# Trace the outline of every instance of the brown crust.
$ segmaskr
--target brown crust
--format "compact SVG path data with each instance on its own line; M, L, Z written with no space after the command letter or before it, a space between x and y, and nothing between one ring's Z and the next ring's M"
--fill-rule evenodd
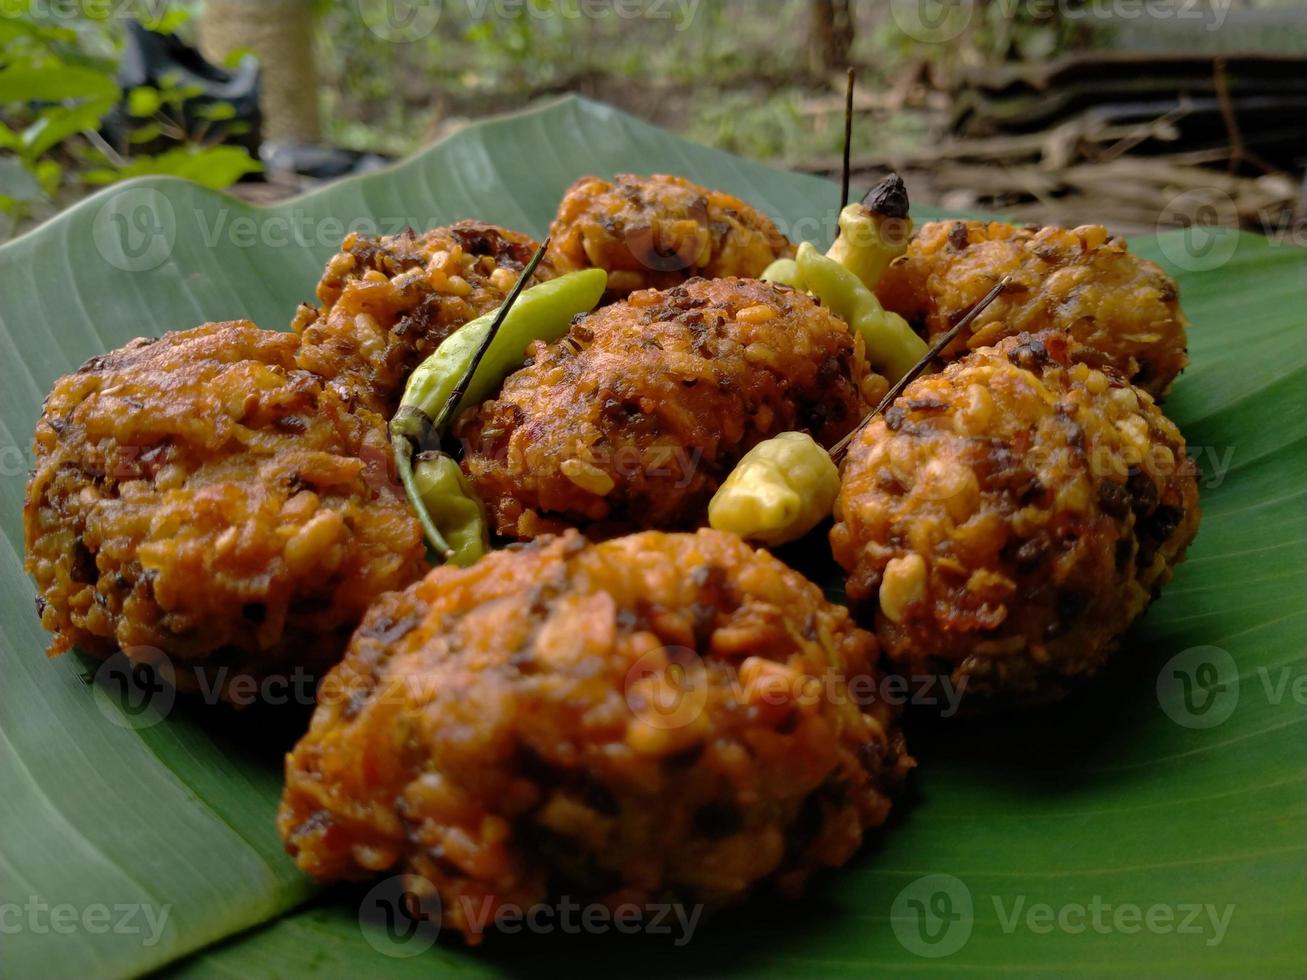
M311 671L333 664L351 630L375 595L410 583L426 567L420 529L389 477L384 421L366 410L351 411L338 394L293 364L297 338L236 320L140 341L88 361L79 371L55 382L34 436L35 467L25 502L26 567L38 585L42 624L55 634L51 654L76 646L103 657L115 648L156 648L173 659L178 687L190 687L200 678L190 667L224 664L226 684L242 673L259 678L297 665Z
M559 343L532 345L527 366L506 379L499 396L464 414L454 428L465 449L464 465L501 533L526 539L573 523L599 535L640 528L686 529L702 524L709 498L742 455L757 442L783 431L806 430L828 446L846 434L887 384L867 370L860 336L804 294L752 279L693 280L667 291L642 291L577 321Z
M352 233L346 237L338 254L329 261L316 290L321 307L301 305L291 327L303 340L295 359L300 366L330 381L349 397L389 418L398 404L407 376L450 334L470 320L500 305L539 244L528 236L493 225L467 220L416 235L413 231L378 238ZM552 276L549 265L542 262L532 281L542 281Z
M1145 393L1087 364L1064 334L1012 337L951 364L940 374L920 378L854 440L844 467L831 542L836 559L849 573L847 596L874 620L883 648L900 672L915 675L946 674L969 690L968 700L1050 700L1102 665L1120 635L1166 583L1198 528L1197 480L1181 434Z
M550 230L549 257L559 272L598 266L609 272L609 293L616 298L644 288L667 288L692 277L757 277L774 259L794 255L794 248L770 218L734 196L697 185L681 177L659 174L648 176L618 174L611 183L593 176L578 179L565 194Z
M535 904L552 893L607 903L675 900L719 905L737 899L764 878L795 892L817 868L842 864L856 851L866 829L885 822L894 793L911 767L894 709L876 696L875 640L796 572L731 535L705 530L693 535L648 532L595 545L575 533L492 554L469 569L437 568L425 580L376 602L322 689L311 729L289 757L278 827L301 868L324 880L403 872L418 876L410 887L438 891L445 925L478 938L465 912Z
M912 239L905 254L889 265L876 290L882 303L933 338L947 331L1005 275L1012 281L1009 287L945 353L949 359L1020 333L1053 329L1062 330L1100 354L1099 362L1160 399L1186 365L1186 320L1179 307L1177 284L1156 264L1129 253L1124 240L1112 237L1103 226L1020 228L1001 222L943 221L925 224Z

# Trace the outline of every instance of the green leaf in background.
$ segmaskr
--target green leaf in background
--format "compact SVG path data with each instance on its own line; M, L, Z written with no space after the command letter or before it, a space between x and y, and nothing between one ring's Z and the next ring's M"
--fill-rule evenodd
M6 102L40 101L57 102L70 99L108 100L111 104L117 100L119 89L112 76L96 70L54 63L40 65L16 64L0 70L0 93Z
M26 158L34 159L73 134L81 131L98 129L101 119L113 106L114 98L92 99L77 105L48 107L44 110L35 122L24 129L21 138L22 149Z
M1132 242L1175 274L1191 321L1191 363L1168 406L1203 464L1204 523L1188 563L1125 644L1114 668L1066 706L990 723L913 719L909 738L921 764L910 798L848 868L818 877L802 902L756 901L700 925L687 945L649 936L492 936L475 951L447 938L407 959L357 914L367 886L312 893L282 852L273 827L282 753L305 717L266 709L235 713L180 703L157 725L123 711L87 680L96 665L70 657L48 663L22 562L20 512L30 436L44 395L55 377L132 338L236 316L283 329L348 227L385 233L473 216L541 235L566 187L580 174L669 171L736 193L777 217L792 238L830 239L837 195L831 183L781 172L694 145L598 104L571 100L471 127L398 167L262 209L178 180L146 179L106 190L0 250L0 508L5 538L0 555L0 677L0 975L128 975L167 965L190 976L490 975L564 971L581 976L762 974L864 978L886 974L1302 975L1307 970L1305 864L1307 833L1304 549L1307 544L1306 252L1254 236L1195 229ZM167 919L157 933L94 931L83 922L57 935L41 906L145 905Z
M244 175L262 170L261 166L243 147L222 145L207 147L188 145L167 150L154 156L139 157L117 168L104 168L88 171L82 175L86 183L99 184L115 182L129 178L152 175L165 175L190 180L208 188L227 188Z
M147 118L154 115L160 108L162 104L162 99L159 92L155 89L143 86L131 88L127 100L127 110L130 115L140 118Z

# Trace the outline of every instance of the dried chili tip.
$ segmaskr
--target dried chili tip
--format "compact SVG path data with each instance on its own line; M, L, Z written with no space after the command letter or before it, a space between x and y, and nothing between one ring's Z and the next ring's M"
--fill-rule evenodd
M910 204L905 184L897 173L891 173L869 189L860 202L867 210L884 217L894 219L903 219L908 216Z

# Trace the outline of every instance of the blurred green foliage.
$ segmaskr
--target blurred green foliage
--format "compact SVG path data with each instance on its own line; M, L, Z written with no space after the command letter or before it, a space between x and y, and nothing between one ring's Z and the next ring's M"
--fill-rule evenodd
M201 110L199 127L183 126L182 104L198 92L169 78L159 88L140 87L123 94L116 79L125 22L112 4L54 4L7 0L0 24L0 217L0 238L7 237L19 223L45 217L92 187L146 174L164 174L186 177L212 187L225 187L260 167L243 148L211 145L206 139L209 124L229 119L232 107L219 103ZM145 4L140 11L150 29L173 32L191 16L186 6L156 6L161 15L151 18ZM128 121L128 146L111 146L99 133L104 120L121 102Z
M807 0L704 0L695 4L647 3L637 8L644 16L623 15L620 5L579 4L576 0L527 0L515 3L442 3L437 21L401 39L375 27L390 0L318 0L318 67L323 84L324 114L329 137L342 144L400 154L415 150L455 120L518 107L535 98L572 90L603 99L705 142L754 156L791 159L827 156L840 148L842 122L804 104L825 88L825 80L810 77L805 50L808 10ZM859 132L858 139L868 145L879 136Z

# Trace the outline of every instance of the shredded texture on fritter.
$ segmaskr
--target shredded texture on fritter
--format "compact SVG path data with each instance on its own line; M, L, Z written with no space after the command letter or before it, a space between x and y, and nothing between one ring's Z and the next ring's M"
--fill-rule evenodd
M1156 264L1129 253L1125 241L1111 236L1103 226L1020 228L1001 222L947 221L925 224L910 241L907 253L891 263L876 290L885 307L898 313L933 338L947 331L1005 275L1012 279L1009 287L943 355L952 358L1016 334L1051 329L1062 330L1101 355L1097 366L1107 366L1156 397L1163 397L1186 364L1186 320L1179 307L1177 284Z
M310 671L332 665L372 598L415 580L426 568L420 528L390 476L384 421L366 410L350 411L339 395L293 363L298 338L239 321L209 324L153 340L137 340L58 380L47 399L34 438L35 469L25 502L26 566L37 582L42 624L55 634L51 655L75 645L102 657L114 649L154 648L172 658L179 688L199 679L189 667L214 663L229 667L228 680L241 673L262 677L295 665Z
M884 379L868 372L861 337L803 293L755 280L698 278L666 291L643 291L576 321L560 342L532 345L524 368L507 378L498 397L462 414L454 429L464 446L464 465L501 534L526 538L580 524L596 537L635 528L688 529L704 523L708 501L741 456L757 442L783 431L804 430L826 446L838 440L855 426L867 404L888 389Z
M595 177L582 177L566 192L551 228L549 257L560 272L596 266L609 272L609 295L622 296L643 288L667 288L694 276L756 278L774 259L794 255L794 248L770 218L732 195L702 187L683 178L660 174L649 176L619 174L612 183Z
M840 865L856 851L866 829L885 822L894 792L911 766L892 707L879 697L875 640L796 572L732 535L702 529L698 534L645 533L592 545L576 532L491 554L469 569L441 567L402 593L385 596L372 607L340 665L325 679L309 732L289 756L278 828L300 867L322 880L407 872L411 888L438 892L443 923L477 940L477 929L505 904L527 907L556 893L610 904L672 899L716 905L734 900L765 878L794 893L817 868Z
M389 418L398 404L408 375L448 336L470 320L499 307L539 244L525 235L488 224L467 220L419 234L411 232L377 238L351 233L327 265L316 291L322 308L301 304L291 328L302 337L302 346L296 357L298 365L333 383L355 400ZM532 282L552 277L547 262L540 263Z
M1116 640L1166 583L1196 532L1199 516L1196 476L1181 434L1148 394L1080 360L1080 348L1062 334L1014 336L950 364L943 373L920 378L854 440L844 466L831 541L836 559L849 573L847 596L873 613L880 642L899 672L915 675L950 674L955 684L966 683L967 702L1051 700L1104 663Z

